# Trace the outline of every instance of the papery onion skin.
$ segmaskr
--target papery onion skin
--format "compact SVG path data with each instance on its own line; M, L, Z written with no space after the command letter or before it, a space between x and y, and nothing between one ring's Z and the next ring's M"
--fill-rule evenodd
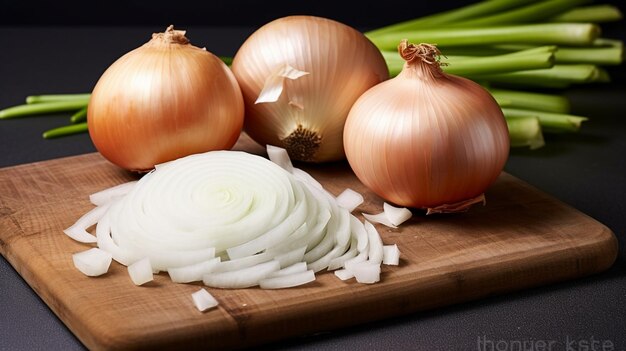
M310 16L289 16L271 22L262 27L246 40L234 57L232 69L242 89L246 109L245 130L256 141L263 145L269 144L287 148L290 158L301 161L320 162L337 160L345 158L343 147L343 126L351 106L361 94L371 87L388 78L388 69L380 52L363 34L348 26L332 20ZM294 80L285 79L283 91L277 102L254 104L267 78L285 64L309 74Z
M131 170L148 170L161 163L196 153L229 148L235 144L243 125L243 99L237 82L229 68L216 56L205 50L191 45L181 31L176 31L171 27L164 33L154 34L152 40L140 47L124 55L110 66L96 84L89 103L88 114L88 130L94 145L103 156L116 165Z
M460 202L480 195L495 181L503 168L508 156L509 146L508 130L501 110L491 95L476 83L464 78L445 74L436 60L429 64L422 61L407 63L399 76L373 87L360 97L351 109L344 131L344 145L349 163L358 178L369 188L383 198L399 205L417 208L427 208Z

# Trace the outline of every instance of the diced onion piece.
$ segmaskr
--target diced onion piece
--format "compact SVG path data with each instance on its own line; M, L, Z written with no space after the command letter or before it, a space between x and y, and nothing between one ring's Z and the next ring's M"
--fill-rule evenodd
M345 269L337 269L339 270L335 270L334 273L338 278L344 281L350 279L354 277L354 275L351 270Z
M350 212L354 211L356 208L364 202L363 196L359 193L347 187L342 193L338 195L336 199L337 205L346 209Z
M129 275L134 284L139 286L144 284L153 280L153 271L148 257L142 259L135 262L127 267Z
M301 273L307 271L307 266L306 262L299 262L286 267L281 269L269 275L268 277L275 277L288 275L297 273Z
M267 145L266 148L268 154L269 160L273 162L290 173L293 173L293 166L291 161L286 150L286 149L270 145Z
M394 245L384 245L383 248L383 259L382 263L386 265L398 265L399 263L400 252L396 244L392 244Z
M90 195L89 198L91 203L97 206L100 206L108 203L115 199L124 195L131 191L133 187L137 184L137 181L130 181L98 192Z
M208 292L204 289L200 289L200 290L192 294L192 298L195 305L198 310L202 312L215 307L218 306L218 301Z
M368 234L369 246L369 261L376 264L380 264L383 259L383 245L382 240L378 232L374 226L369 222L365 220L365 228Z
M381 270L380 263L373 263L369 261L366 261L359 264L353 266L350 270L356 279L358 283L371 284L375 283L380 280L380 276Z
M394 228L398 227L392 223L384 212L382 212L374 215L372 214L362 213L365 219L373 223L377 223L382 224L388 227Z
M272 274L280 269L280 263L274 260L239 270L219 273L209 273L203 277L203 283L208 286L218 288L227 288L231 289L246 288L258 285L260 281Z
M207 261L197 263L192 265L181 267L175 268L171 268L167 270L171 280L176 283L186 283L198 281L202 281L203 276L213 271L217 265L220 261L220 257L216 257Z
M74 265L79 271L88 276L98 276L107 272L112 260L112 254L97 248L91 248L91 249L77 253L72 256Z
M82 216L71 226L63 231L66 235L75 240L79 242L86 243L93 243L97 242L97 237L87 232L86 229L96 224L106 213L109 207L108 205L103 205L94 208Z
M394 226L398 226L404 222L412 217L412 213L409 209L403 208L395 207L385 202L384 201L383 208L385 214L389 220Z
M261 280L259 284L262 289L277 289L293 287L305 284L311 282L315 280L315 275L312 269L307 271L285 275L276 276L267 278Z

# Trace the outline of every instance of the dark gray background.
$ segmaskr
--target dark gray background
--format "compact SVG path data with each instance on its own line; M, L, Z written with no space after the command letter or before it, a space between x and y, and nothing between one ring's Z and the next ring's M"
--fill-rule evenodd
M162 30L169 22L185 26L193 43L221 55L232 55L254 28L268 20L288 14L315 14L338 19L361 29L369 28L468 2L454 1L425 5L416 1L408 4L391 1L348 7L329 1L277 1L266 6L239 1L215 2L216 6L159 2L146 5L135 1L90 3L85 1L47 2L0 2L0 97L0 107L21 103L27 94L89 92L106 67L121 55L145 42L153 32ZM346 350L353 349L376 350L476 350L478 337L494 340L553 340L557 342L553 350L566 350L566 340L610 340L617 350L626 350L626 259L621 248L617 262L610 270L599 275L388 320L267 346L266 349ZM614 231L622 248L626 242L626 229L624 197L626 193L626 116L626 92L624 67L610 69L615 81L611 84L576 88L567 92L574 102L574 112L591 117L579 134L548 135L546 147L535 151L513 149L506 170L599 220ZM0 350L71 350L83 347L4 259L0 257ZM42 131L66 123L67 115L0 121L0 167L95 151L87 135L47 141L40 138ZM623 23L605 26L607 36L624 38L624 27Z

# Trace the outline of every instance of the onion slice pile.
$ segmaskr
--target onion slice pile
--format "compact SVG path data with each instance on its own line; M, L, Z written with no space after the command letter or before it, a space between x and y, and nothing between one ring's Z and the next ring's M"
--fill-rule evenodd
M395 262L374 226L368 222L363 223L350 213L364 201L361 195L349 189L336 198L309 174L293 166L284 149L268 146L270 160L243 152L231 151L215 151L189 156L159 165L138 181L126 183L91 195L91 201L98 206L82 218L65 233L80 242L96 242L99 249L111 255L114 260L126 266L134 283L140 285L152 280L153 272L166 271L174 283L186 283L201 281L207 286L217 288L246 288L256 286L267 289L287 288L305 284L315 280L315 273L325 270L339 270L336 274L343 279L356 278L358 282L373 283L380 280L380 267L383 262ZM85 230L96 223L95 237Z

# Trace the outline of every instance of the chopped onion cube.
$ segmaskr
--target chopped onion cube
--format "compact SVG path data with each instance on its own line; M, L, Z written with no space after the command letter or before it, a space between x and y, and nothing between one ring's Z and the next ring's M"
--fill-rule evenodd
M395 207L385 202L384 201L383 208L385 214L389 220L394 226L398 226L404 222L412 217L412 214L410 210L406 208L401 208Z
M358 282L366 284L372 284L378 282L380 279L381 268L379 263L374 263L367 261L353 266L350 270Z
M359 193L347 187L342 193L338 195L336 199L337 205L346 209L350 212L354 211L356 208L364 202L363 196Z
M91 248L91 249L77 253L72 256L75 267L84 274L88 276L100 276L108 271L112 258L112 254L97 248Z
M137 181L130 181L98 192L90 195L89 198L91 203L97 206L100 206L106 204L119 197L125 195L132 190L137 183Z
M192 294L192 298L195 305L198 310L202 312L215 307L218 306L218 301L208 292L204 289L201 289L196 292Z
M198 281L202 281L203 276L213 271L217 265L220 261L220 257L216 257L207 261L199 262L199 263L187 266L175 268L171 268L167 270L171 280L176 283L188 283Z
M128 272L130 277L134 284L139 286L144 284L153 280L153 271L148 256L128 266Z
M312 269L307 271L277 276L266 278L261 280L259 284L262 289L277 289L293 287L305 284L311 282L315 280L315 275Z
M354 275L351 270L345 269L337 269L339 270L335 270L334 273L338 278L344 281L350 279L354 277Z
M270 145L267 145L266 148L268 154L269 160L278 165L290 173L293 173L293 166L291 161L286 150L286 149Z
M278 261L273 260L268 262L258 264L254 266L235 271L216 273L209 273L203 277L203 283L208 286L218 288L246 288L258 285L261 280L280 269L280 265Z
M386 265L398 265L399 263L400 252L396 244L392 244L394 245L384 245L383 248L383 259L382 263Z

